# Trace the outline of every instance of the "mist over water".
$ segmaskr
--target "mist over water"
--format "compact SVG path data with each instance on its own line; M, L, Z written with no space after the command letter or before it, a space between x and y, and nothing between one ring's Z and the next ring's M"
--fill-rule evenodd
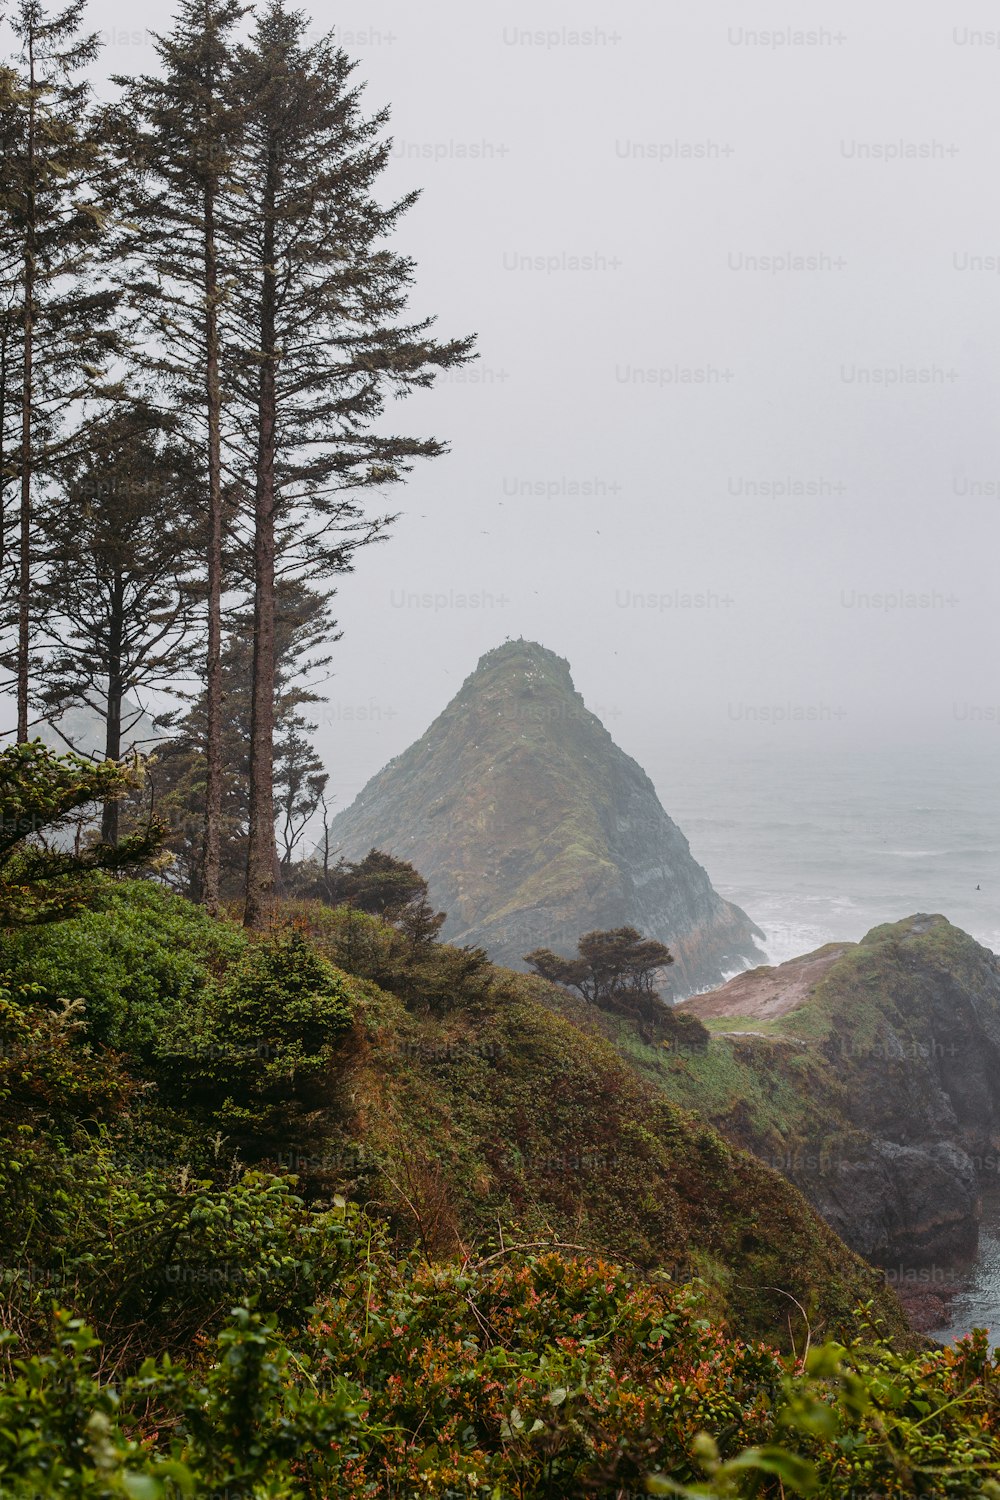
M874 926L919 912L940 913L995 952L1000 946L1000 807L996 794L996 757L984 746L951 747L943 750L916 746L906 752L759 748L736 755L721 748L693 751L650 750L645 765L668 812L681 827L719 892L740 905L767 935L766 949L770 962L777 964L832 940L859 940Z

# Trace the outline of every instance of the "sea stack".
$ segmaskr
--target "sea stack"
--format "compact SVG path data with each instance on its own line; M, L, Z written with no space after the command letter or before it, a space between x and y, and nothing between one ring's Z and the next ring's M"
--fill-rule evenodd
M411 861L429 881L431 900L449 913L443 936L453 943L482 945L496 962L523 969L524 954L541 945L569 955L583 931L629 924L669 945L676 961L669 975L674 999L718 984L725 975L763 959L755 940L764 937L742 910L717 895L705 870L692 857L687 839L663 809L648 775L615 742L575 689L567 662L539 644L518 639L490 651L422 737L381 771L331 824L332 848L355 859L374 846Z

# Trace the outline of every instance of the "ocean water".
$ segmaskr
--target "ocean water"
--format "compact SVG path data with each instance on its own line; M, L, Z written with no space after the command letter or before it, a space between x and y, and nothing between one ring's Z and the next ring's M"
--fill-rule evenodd
M963 1337L975 1328L989 1329L991 1348L1000 1348L1000 1194L984 1195L983 1215L980 1227L977 1260L968 1269L960 1290L950 1305L947 1325L932 1332L931 1336L941 1343L948 1344Z
M992 950L1000 951L1000 782L998 757L985 748L955 752L759 751L738 755L717 750L647 754L643 762L669 815L678 823L720 894L740 905L765 933L768 959L775 964L834 940L858 940L874 926L921 912L942 914Z

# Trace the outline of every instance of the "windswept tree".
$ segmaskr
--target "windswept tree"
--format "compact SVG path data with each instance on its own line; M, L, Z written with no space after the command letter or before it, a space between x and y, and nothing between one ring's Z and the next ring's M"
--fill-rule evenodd
M525 961L536 974L553 983L576 989L587 1001L602 1009L632 1011L653 1015L661 1005L655 986L656 974L674 962L669 949L657 940L643 937L636 928L625 926L617 929L592 931L580 937L576 957L566 958L546 949L538 949L525 956Z
M402 480L417 457L433 457L445 450L440 440L401 437L379 429L388 399L431 384L435 372L471 358L471 339L439 343L430 337L431 321L404 321L414 264L385 245L416 194L383 207L372 192L389 159L385 110L366 118L348 57L329 39L308 36L306 17L273 0L263 8L248 44L239 50L236 78L242 134L228 215L226 261L233 288L225 313L231 329L224 380L232 394L239 469L252 502L253 670L249 781L248 869L245 919L251 927L266 923L277 876L273 767L277 662L276 581L307 575L312 587L350 568L357 549L383 536L391 517L366 515L358 492Z
M114 762L138 747L151 728L146 691L173 688L191 668L193 609L191 578L195 479L189 454L164 428L163 420L142 404L120 407L91 428L87 452L69 461L44 516L44 581L37 593L44 650L44 701L56 728L67 736L61 715L76 706L87 710L86 718L100 734L100 746L76 745ZM119 800L113 796L104 805L102 839L111 846L118 842Z
M11 622L14 645L6 656L16 692L18 741L28 739L31 700L30 664L33 638L35 507L53 468L84 438L86 401L94 395L118 344L112 321L115 299L98 261L106 240L106 213L114 198L114 179L90 101L90 88L82 74L100 50L97 35L80 35L85 0L75 0L63 10L51 13L37 0L20 0L10 21L20 52L0 83L0 262L5 277L0 309L0 370L4 383L0 404L4 422L4 473L17 490L17 516L12 540L17 569ZM17 427L16 446L9 441L12 421Z
M332 905L348 905L365 912L394 920L408 907L428 896L428 883L412 864L373 847L361 861L351 862L341 859L331 872L325 898Z
M293 893L309 899L318 899L331 906L346 907L383 918L409 937L415 949L427 949L433 944L446 920L446 912L435 912L430 902L428 882L410 862L373 848L359 861L349 861L341 857L331 866L328 836L322 850L322 862L314 858L300 862L290 874L290 887ZM483 950L462 950L467 955L476 954L475 967Z
M157 378L171 404L184 413L185 427L205 477L202 552L205 589L206 634L203 741L204 801L200 887L207 908L217 910L220 898L224 781L223 669L224 529L227 495L223 458L222 311L229 273L220 256L219 229L220 202L230 187L233 153L239 147L240 118L231 83L234 29L245 8L235 0L182 0L172 32L153 40L162 67L159 75L117 80L126 88L118 117L131 162L129 215L132 225L124 290L138 322L138 355Z

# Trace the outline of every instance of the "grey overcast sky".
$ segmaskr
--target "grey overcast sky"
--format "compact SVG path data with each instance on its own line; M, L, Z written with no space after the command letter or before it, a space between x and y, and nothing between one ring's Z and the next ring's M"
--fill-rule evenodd
M882 4L616 4L375 3L322 4L311 13L358 60L371 108L390 103L395 150L385 192L424 189L397 242L419 262L414 311L437 313L442 336L479 331L480 363L393 410L400 427L447 437L451 455L421 469L392 500L404 513L388 543L367 553L340 590L341 641L320 736L339 805L426 727L485 651L508 637L533 637L568 657L586 701L604 709L618 741L641 757L655 744L760 748L781 736L782 746L991 746L1000 739L996 615L1000 425L1000 15L994 5L893 0ZM89 17L107 35L106 72L150 69L155 61L144 28L168 25L168 0L138 6L95 0Z

